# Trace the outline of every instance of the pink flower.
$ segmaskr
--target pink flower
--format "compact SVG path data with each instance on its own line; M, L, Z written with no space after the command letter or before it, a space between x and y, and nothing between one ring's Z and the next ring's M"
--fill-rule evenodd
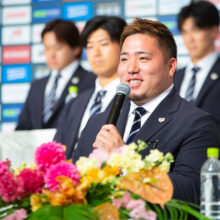
M119 199L114 199L112 203L112 204L118 208L122 207L132 211L129 214L129 216L135 219L140 219L152 220L156 220L156 213L152 211L147 211L145 205L145 201L141 199L136 200L131 197L129 192L127 191L125 191L123 197Z
M32 193L40 193L42 190L44 183L44 178L42 173L38 170L34 170L27 168L25 170L24 168L18 176L17 175L17 180L20 186L22 187L23 184L23 190L22 197L25 197Z
M27 217L27 213L25 209L20 209L11 214L5 217L3 220L22 220L26 218Z
M0 197L1 197L3 201L8 202L14 201L17 197L17 183L12 172L5 172L3 176L2 174L0 177Z
M35 152L35 161L37 165L38 169L39 169L44 173L46 173L46 170L51 167L50 166L58 163L65 160L65 150L61 143L57 143L54 141L52 142L42 144L40 147L39 146Z
M52 190L58 189L58 181L55 179L59 176L64 176L68 177L72 179L75 185L77 185L79 182L80 176L76 166L73 164L69 162L59 162L61 163L51 166L51 168L47 170L47 172L45 176L45 179L46 187Z
M5 172L9 171L10 163L10 162L7 158L6 161L1 161L0 164L0 176L2 176Z
M122 207L125 208L127 203L128 203L131 198L130 195L131 194L127 191L125 191L122 198L116 199L115 198L112 202L112 204L118 208Z
M108 160L109 156L108 150L107 152L104 148L96 148L98 149L94 149L92 152L91 154L90 152L89 158L92 158L99 162L100 167L102 163Z

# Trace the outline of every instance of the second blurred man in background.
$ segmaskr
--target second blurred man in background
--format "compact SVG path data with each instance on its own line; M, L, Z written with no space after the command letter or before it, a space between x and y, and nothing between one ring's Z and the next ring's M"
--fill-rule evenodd
M67 106L66 110L61 118L57 133L56 134L54 139L66 145L67 147L66 155L69 159L76 146L79 137L89 118L94 115L105 110L112 100L116 92L116 88L120 82L118 77L117 68L119 63L120 49L120 36L126 24L124 20L118 17L108 16L98 16L88 21L81 35L83 46L87 48L87 57L93 72L97 77L96 81L95 88L86 91L75 99Z
M191 60L186 67L176 72L174 83L179 91L181 96L198 107L212 114L216 119L220 121L220 104L218 101L220 94L220 59L218 54L215 50L215 39L217 38L219 31L219 13L216 7L211 3L207 1L198 1L182 8L178 16L178 27L182 35L185 45L188 50Z
M69 87L73 86L77 87L78 93L79 93L94 86L95 76L83 69L80 65L80 57L81 53L80 38L78 30L74 23L70 21L66 21L59 19L49 22L42 31L42 39L44 47L44 53L46 58L46 62L51 72L50 76L34 81L31 86L30 90L23 109L20 115L16 130L29 130L33 129L56 128L59 117L65 105L65 101L69 91Z

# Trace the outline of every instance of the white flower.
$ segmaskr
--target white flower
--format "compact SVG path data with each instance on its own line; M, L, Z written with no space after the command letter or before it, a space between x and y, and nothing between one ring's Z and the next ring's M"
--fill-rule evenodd
M85 175L89 170L95 167L95 168L100 166L99 165L99 164L95 159L91 158L84 157L80 157L78 161L77 160L76 165L81 176Z

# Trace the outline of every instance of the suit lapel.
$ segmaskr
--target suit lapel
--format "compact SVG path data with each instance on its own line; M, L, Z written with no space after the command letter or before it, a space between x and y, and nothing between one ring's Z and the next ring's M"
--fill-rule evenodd
M219 82L220 76L220 59L218 58L213 67L210 71L200 91L196 101L195 104L197 106L199 106L201 102L206 95L216 82Z
M68 92L68 88L72 85L77 86L79 91L79 88L81 84L80 83L79 84L80 80L84 80L80 78L82 77L81 76L80 71L81 73L81 68L80 65L72 75L70 79L65 87L61 96L58 100L54 108L54 110L53 115L57 113L56 112L65 104L66 95L67 97L69 90Z
M144 141L150 144L149 141L151 142L158 141L151 138L159 131L159 130L165 128L168 123L172 120L174 112L178 111L180 101L182 99L176 98L180 96L178 96L175 87L171 92L157 107L153 112L148 119L141 128L141 129L134 139L135 142L139 139Z
M67 144L68 146L72 146L71 147L66 149L69 150L67 153L68 156L69 152L73 152L74 149L73 148L76 141L78 137L78 133L81 122L83 116L89 101L94 91L94 89L89 89L89 90L81 94L80 99L75 99L74 104L73 103L74 107L72 114L72 119L71 117L70 121L73 122L69 128L70 134L69 136L70 138ZM75 107L78 106L78 108ZM74 111L75 109L75 113ZM74 130L74 134L73 132ZM71 156L70 154L69 156Z

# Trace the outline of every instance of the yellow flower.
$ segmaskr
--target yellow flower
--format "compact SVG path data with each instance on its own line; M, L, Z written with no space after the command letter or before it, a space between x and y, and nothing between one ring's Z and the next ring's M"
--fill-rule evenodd
M76 165L81 176L85 175L87 172L93 168L97 168L99 166L98 162L94 159L90 158L92 159L85 157L80 157L80 158L76 163Z
M43 203L47 202L46 198L43 196L39 194L32 194L30 197L31 210L33 211L33 212L37 210L41 207Z

